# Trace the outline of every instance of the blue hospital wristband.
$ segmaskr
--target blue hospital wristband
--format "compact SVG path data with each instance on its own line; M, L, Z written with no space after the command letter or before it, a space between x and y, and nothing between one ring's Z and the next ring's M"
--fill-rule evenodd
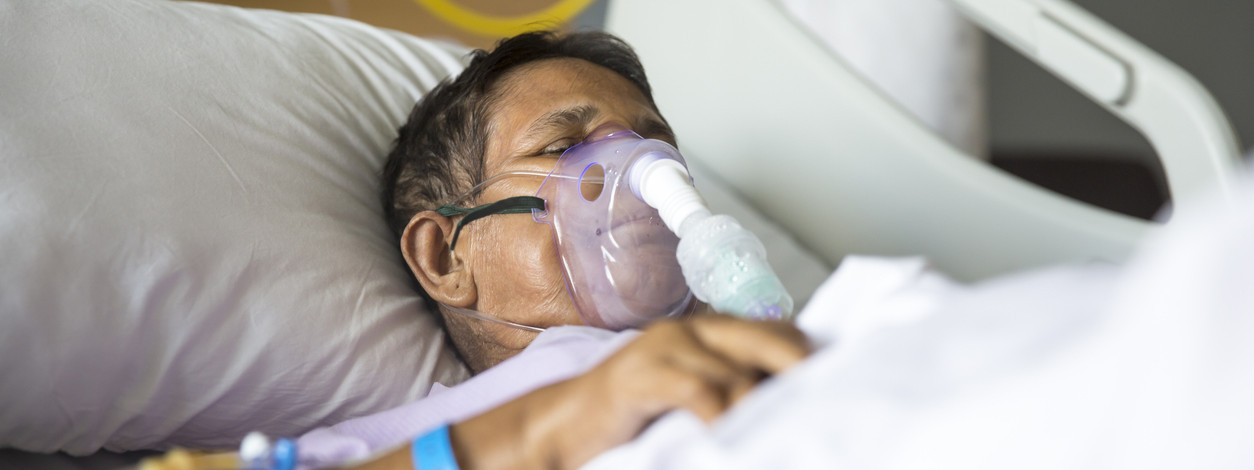
M413 442L411 449L413 463L415 470L460 470L451 446L449 435L449 426L446 424L423 435L416 438Z

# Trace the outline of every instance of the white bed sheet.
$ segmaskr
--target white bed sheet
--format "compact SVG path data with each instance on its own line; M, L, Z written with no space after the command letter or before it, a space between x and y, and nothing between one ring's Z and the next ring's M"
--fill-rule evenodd
M849 258L815 295L798 322L827 347L787 374L759 389L710 428L686 413L669 414L632 443L606 453L586 466L592 469L627 468L1049 468L1246 468L1254 459L1254 374L1254 289L1254 210L1254 184L1247 183L1240 208L1217 205L1155 236L1127 265L1097 264L1057 266L998 278L970 286L950 282L919 259Z

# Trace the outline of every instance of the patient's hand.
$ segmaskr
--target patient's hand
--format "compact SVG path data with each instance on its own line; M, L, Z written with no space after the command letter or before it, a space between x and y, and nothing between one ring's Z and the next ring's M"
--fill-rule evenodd
M686 321L664 321L650 326L643 334L584 375L544 387L471 419L451 427L450 436L459 465L463 470L496 469L576 468L602 452L633 439L655 419L672 410L686 408L709 422L724 412L760 380L789 368L809 354L807 342L803 334L788 323L748 321L722 315L700 315ZM413 469L408 447L354 468L363 469Z
M697 316L687 321L665 321L652 325L639 337L586 374L541 389L453 427L452 436L455 452L463 469L490 468L576 468L602 452L634 438L655 419L672 410L684 407L707 421L714 420L763 378L783 371L805 357L809 350L804 336L790 324L774 322L753 322L720 315Z

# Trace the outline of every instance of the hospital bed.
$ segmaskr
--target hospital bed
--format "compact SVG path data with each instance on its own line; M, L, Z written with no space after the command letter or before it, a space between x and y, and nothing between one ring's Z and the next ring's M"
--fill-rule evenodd
M942 271L962 280L975 280L1025 268L1066 261L1121 261L1157 225L1079 203L1015 179L949 146L855 73L773 2L754 0L635 0L610 3L606 28L628 40L642 57L661 109L675 128L685 155L746 200L754 211L819 256L819 264L834 268L847 254L925 255ZM1222 112L1204 90L1184 72L1068 2L1044 0L952 0L967 17L1050 70L1147 136L1163 163L1178 215L1190 211L1189 196L1206 189L1229 190L1238 161L1237 145ZM229 163L231 145L201 132L197 116L185 117L172 107L167 121L194 129L193 140L210 144L204 158L221 160L230 172L227 182L245 187L246 182ZM0 459L20 458L18 466L49 464L67 468L114 468L119 458L101 453L97 459L2 455ZM318 28L319 39L352 50L337 38ZM348 29L373 37L368 28L348 25ZM346 68L377 82L369 70ZM428 86L433 77L421 75L413 79ZM382 49L399 46L387 38ZM211 423L235 429L237 423Z
M767 216L789 229L799 240L835 266L846 254L927 255L941 270L961 279L973 280L1028 267L1064 261L1121 260L1154 225L1080 203L1040 189L966 156L932 133L857 74L774 3L755 0L611 2L606 28L626 39L641 55L657 98L691 158L705 162ZM1176 202L1208 187L1229 191L1240 156L1231 127L1210 95L1183 70L1069 2L1057 0L953 0L965 16L1057 76L1145 135L1157 152Z

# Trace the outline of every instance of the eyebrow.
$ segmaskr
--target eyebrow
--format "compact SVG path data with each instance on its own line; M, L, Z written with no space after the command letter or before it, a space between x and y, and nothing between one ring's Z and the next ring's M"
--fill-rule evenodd
M541 136L553 131L561 131L571 128L583 127L600 113L598 106L585 104L573 106L553 111L546 114L532 123L527 132L528 136ZM633 125L633 130L638 134L646 138L658 138L673 143L677 140L673 131L666 122L650 117Z
M574 126L579 126L592 120L599 112L599 108L592 105L578 105L550 112L534 122L530 127L527 133L529 135L534 135L556 129L565 129Z

